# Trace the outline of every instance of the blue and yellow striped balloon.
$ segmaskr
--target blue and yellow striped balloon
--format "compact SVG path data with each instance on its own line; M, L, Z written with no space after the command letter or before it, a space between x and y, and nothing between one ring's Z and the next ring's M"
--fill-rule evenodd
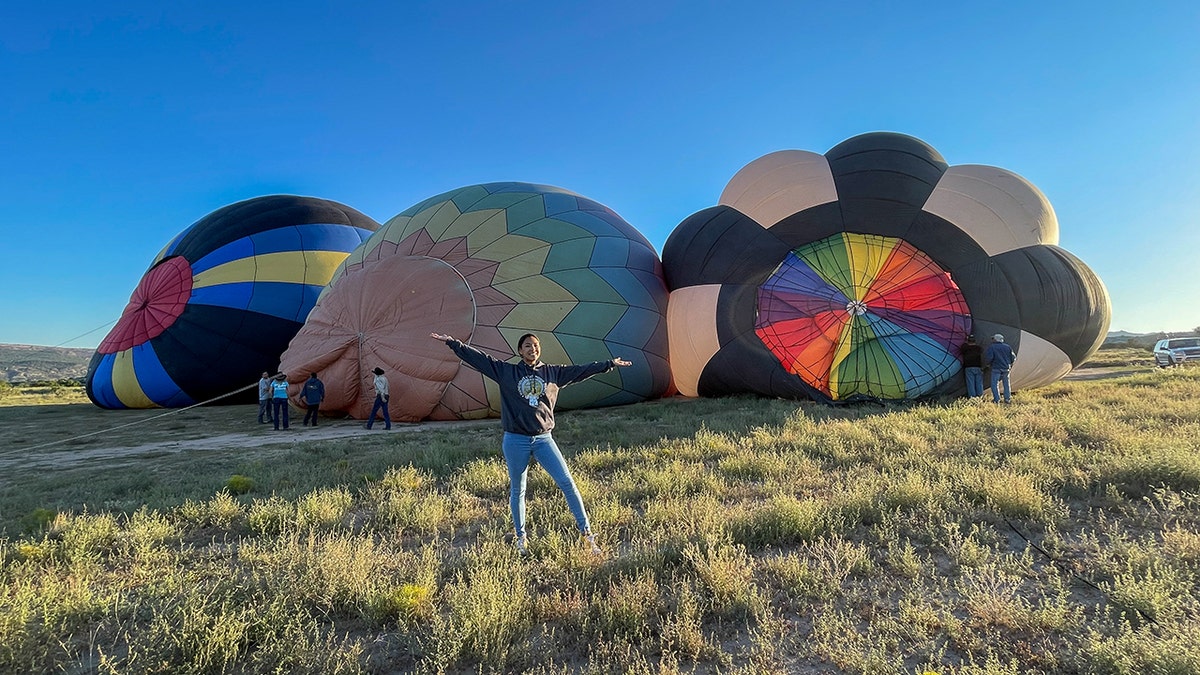
M157 256L135 290L118 323L101 343L92 359L86 381L88 395L96 405L107 408L181 407L217 397L256 381L262 371L274 372L287 345L299 330L337 266L380 226L374 220L347 206L317 198L278 195L255 198L218 209L181 233ZM254 399L258 393L250 391L225 401L244 402Z

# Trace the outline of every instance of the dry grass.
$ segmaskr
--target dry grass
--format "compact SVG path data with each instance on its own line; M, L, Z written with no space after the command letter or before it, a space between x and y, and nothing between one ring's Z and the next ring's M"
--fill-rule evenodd
M70 463L63 471L8 472L0 496L5 534L0 550L0 672L169 672L897 673L1200 673L1200 483L1200 369L1142 370L1121 378L1063 382L1018 394L1010 407L970 401L840 408L740 397L715 401L675 400L561 415L559 436L607 553L594 558L579 544L561 497L542 471L533 472L530 487L531 553L523 558L512 550L497 425L293 442L285 446L181 450L114 466ZM39 418L76 429L115 417L83 406L17 409L6 421ZM212 435L253 424L253 410L211 407L188 413ZM101 442L165 443L154 427ZM31 464L71 449L58 448L27 457ZM10 443L0 459L19 464L21 455Z

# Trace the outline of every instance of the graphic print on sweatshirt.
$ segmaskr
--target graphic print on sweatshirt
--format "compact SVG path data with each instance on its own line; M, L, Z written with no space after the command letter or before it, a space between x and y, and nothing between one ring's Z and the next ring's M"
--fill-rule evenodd
M540 377L536 375L529 375L518 381L517 386L518 392L522 397L526 398L531 407L537 407L539 398L545 391L546 385L545 381Z

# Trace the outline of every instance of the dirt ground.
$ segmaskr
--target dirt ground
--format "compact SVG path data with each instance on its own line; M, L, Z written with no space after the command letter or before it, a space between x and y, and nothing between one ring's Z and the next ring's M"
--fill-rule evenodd
M385 431L380 421L369 431L362 420L325 418L315 427L302 426L303 411L292 410L290 429L275 431L272 424L257 424L257 405L216 406L177 410L102 410L89 403L56 405L0 407L0 476L13 476L21 470L57 469L83 467L102 462L108 465L190 451L267 448L278 445L282 449L304 443L376 434L409 433L430 429L467 428L498 424L498 420L478 420L451 422L394 423L391 431Z

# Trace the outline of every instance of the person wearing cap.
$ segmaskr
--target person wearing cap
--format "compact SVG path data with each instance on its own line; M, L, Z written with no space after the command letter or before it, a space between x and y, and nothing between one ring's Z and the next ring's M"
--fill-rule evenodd
M287 430L289 425L288 384L286 374L281 372L277 374L272 382L272 396L274 429L279 431L281 420L283 429Z
M304 427L309 425L310 421L313 427L317 426L320 404L323 400L325 395L325 390L323 382L319 379L316 372L312 372L309 379L304 384L302 390L302 397L306 405L306 410L303 422Z
M1016 352L1005 342L1002 334L998 333L992 336L992 342L984 353L984 363L991 368L990 386L994 403L1000 403L999 383L1003 383L1003 399L1005 403L1011 403L1011 396L1009 372L1016 359Z
M555 425L554 410L560 388L632 363L619 357L580 365L549 365L540 361L540 339L530 332L518 338L517 348L521 361L516 364L498 360L445 334L431 333L432 338L442 341L467 365L498 384L501 396L502 450L510 480L510 509L514 523L516 547L521 554L527 553L527 537L525 515L525 497L528 468L532 458L545 469L565 496L580 533L592 553L601 553L591 528L580 494L563 457L551 433Z
M366 424L366 429L372 429L376 414L382 412L383 419L385 423L385 430L391 430L391 423L389 407L388 403L389 399L389 383L382 368L378 367L373 369L374 379L374 386L376 395L372 409Z
M968 398L973 398L983 396L983 379L982 368L983 348L977 343L974 335L969 335L964 343L960 348L960 355L962 362Z
M271 423L273 419L271 408L272 388L272 381L268 372L264 370L258 384L259 403L258 420L258 424Z

